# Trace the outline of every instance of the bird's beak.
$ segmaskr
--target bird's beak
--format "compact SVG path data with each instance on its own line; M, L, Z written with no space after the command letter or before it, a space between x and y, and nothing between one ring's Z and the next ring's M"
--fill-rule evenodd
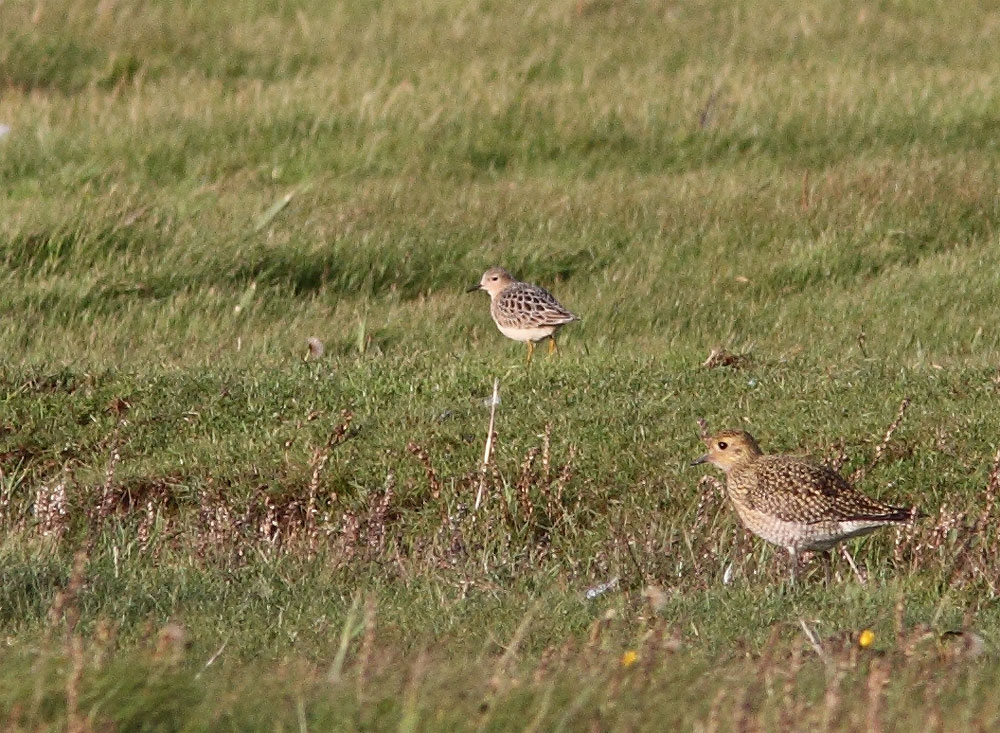
M466 292L469 293L482 289L482 285L481 284L477 284L467 289Z
M690 465L691 467L699 465L708 461L708 454L705 454L693 461Z

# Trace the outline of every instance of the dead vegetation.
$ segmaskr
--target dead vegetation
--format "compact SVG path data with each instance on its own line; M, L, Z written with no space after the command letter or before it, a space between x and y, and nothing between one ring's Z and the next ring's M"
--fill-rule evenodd
M471 466L461 475L441 475L429 451L411 440L404 448L421 468L422 479L409 472L402 486L395 470L388 472L382 485L355 496L341 495L324 477L329 463L351 435L352 412L344 410L325 442L312 450L308 464L295 474L308 478L296 491L293 484L276 493L264 482L248 497L210 480L196 490L197 508L191 513L178 497L185 484L182 476L117 481L123 442L116 427L101 483L84 485L68 470L34 485L30 503L18 502L9 486L17 477L6 474L0 501L0 527L25 537L34 534L55 546L88 547L112 523L127 524L139 548L158 554L160 547L189 548L204 562L244 562L254 554L290 553L308 558L321 554L337 568L362 562L419 568L466 566L479 569L538 560L546 554L554 534L578 532L591 521L581 510L581 492L568 490L573 484L576 447L569 444L562 459L554 461L551 426L519 460L496 462L495 455L506 456L501 444L484 467ZM596 550L585 576L600 581L616 573L625 577L624 589L637 590L652 582L668 588L708 588L715 584L780 577L782 558L763 548L734 521L719 481L707 475L698 481L692 512L677 521L661 516L629 517L625 523L613 519L609 542ZM990 550L998 539L997 495L1000 484L1000 451L981 495L961 508L945 502L934 513L896 531L890 556L878 560L892 565L894 574L927 574L948 589L974 585L996 597L1000 576ZM855 470L850 480L860 481L892 452L891 442L911 402L905 398L867 463ZM839 469L848 457L841 446L829 464ZM576 559L565 558L570 574L581 572ZM843 570L835 566L835 579L844 580Z
M191 550L202 562L238 564L259 553L269 556L288 553L307 559L320 554L337 568L368 562L430 567L453 566L496 553L496 562L519 561L548 545L553 533L572 523L581 498L568 499L576 450L571 444L563 461L553 461L550 426L539 443L506 468L490 461L483 476L475 466L460 475L440 475L429 452L411 440L404 448L421 466L423 478L409 477L402 488L394 471L387 472L383 485L349 497L341 494L324 476L339 447L351 438L352 412L344 410L325 443L312 450L308 464L290 474L306 477L304 485L284 484L278 493L265 481L247 496L233 491L229 483L207 479L194 493L198 503L193 512L180 496L189 492L181 475L119 481L116 476L123 460L124 442L117 427L101 482L86 485L70 470L36 486L31 504L19 505L6 491L0 505L0 522L5 530L45 539L54 549L90 546L112 526L126 525L139 548L157 554L162 547ZM483 491L480 508L472 509L477 487Z
M783 555L768 550L738 526L715 479L699 480L684 516L616 511L602 517L586 511L575 446L555 440L550 426L522 452L513 453L496 434L486 467L471 459L462 473L440 469L432 450L411 440L399 449L397 468L367 491L345 491L331 476L347 443L358 438L350 411L333 418L326 440L306 449L303 465L291 466L279 491L262 481L254 491L238 495L224 482L206 482L191 492L183 475L141 480L118 478L129 458L126 426L107 439L103 470L89 486L66 470L26 492L9 489L31 485L29 474L4 474L2 528L59 552L77 552L72 572L50 601L48 654L61 661L58 692L69 730L88 730L87 706L96 680L108 673L118 639L115 625L101 618L92 632L82 630L80 605L89 590L88 561L117 527L145 554L183 553L205 567L232 572L264 558L320 562L333 571L353 575L366 566L381 577L409 580L418 575L443 579L461 595L500 592L507 580L546 565L559 568L559 582L578 584L577 601L595 610L589 630L528 652L526 639L543 625L544 608L531 607L508 639L488 643L488 653L461 675L469 694L448 703L482 726L504 719L516 705L530 712L533 730L553 725L556 712L582 725L602 726L607 700L628 709L641 701L684 692L681 720L707 730L758 727L764 720L795 728L890 730L908 718L893 701L900 689L922 689L931 716L946 717L938 701L954 693L947 676L961 674L991 651L972 610L954 627L909 619L903 592L890 616L873 629L848 628L810 618L778 623L763 646L737 637L730 648L712 651L713 667L705 669L699 618L682 623L675 615L678 601L730 584L762 590L778 588L785 573ZM961 594L989 604L1000 583L990 549L997 541L1000 450L981 493L958 508L946 504L859 556L862 565L879 562L895 578L920 577L944 595ZM415 707L430 705L434 676L448 666L430 650L416 662L375 631L382 611L376 596L357 594L343 624L340 644L331 668L308 667L295 672L320 694L350 684L353 704L371 706L387 688ZM130 651L136 665L168 680L193 666L209 678L225 643L204 658L192 659L189 630L180 621L150 622L141 643ZM891 425L868 442L870 459L852 474L858 480L912 453L913 447L894 445L911 401L903 400ZM832 577L824 579L820 562L809 561L808 585L835 588L855 581L835 557ZM565 552L585 531L601 528L605 541L591 544L588 557ZM652 476L629 488L643 497L667 489ZM845 465L847 452L836 446L833 464ZM586 584L599 581L596 593L584 595Z
M702 364L702 367L708 369L714 369L722 367L728 367L734 369L742 369L747 368L752 365L752 358L750 354L744 353L735 353L725 348L720 347L712 349L709 355Z

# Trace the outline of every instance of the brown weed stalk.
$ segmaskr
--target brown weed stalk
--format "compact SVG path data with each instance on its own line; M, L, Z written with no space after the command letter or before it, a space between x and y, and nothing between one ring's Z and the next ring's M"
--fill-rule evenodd
M867 472L873 469L880 463L895 432L901 424L904 418L906 412L911 402L910 398L906 397L901 401L894 419L888 427L881 441L877 447L870 462L865 466L861 466L853 473L849 479L850 484L857 484L864 478Z
M386 525L391 503L395 494L396 479L394 474L390 472L386 477L384 488L380 495L373 498L366 524L366 543L370 552L374 557L380 554L385 550L387 531Z
M441 482L437 472L434 468L429 455L426 450L416 443L412 441L406 445L407 451L418 459L424 467L427 480L430 490L431 498L436 502L440 501L441 489Z
M985 539L987 531L996 524L994 515L998 491L1000 491L1000 448L998 448L989 474L980 513L971 526L967 528L960 549L954 554L955 560L946 585L950 587L977 570L990 586L995 595L997 589L985 567L990 559L974 556L971 550L974 542L978 540L982 549L986 544Z
M317 538L317 499L321 476L334 449L345 441L353 416L352 411L344 409L341 414L342 420L330 434L324 445L314 450L310 463L311 474L308 486L307 502L303 521L310 553L314 551ZM335 503L338 497L335 492L331 492L330 499L331 503Z
M117 429L111 441L112 449L105 472L105 478L101 488L101 497L98 504L96 516L98 527L104 522L114 509L116 496L115 487L115 477L116 469L121 460L119 437Z
M534 504L531 498L531 488L537 478L533 473L532 469L537 458L541 451L540 447L532 447L526 454L521 464L518 479L515 485L516 493L522 516L525 521L530 522L534 511Z
M38 529L42 536L59 540L65 535L69 526L69 514L65 480L60 480L51 484L40 484L36 490L34 505L34 511Z

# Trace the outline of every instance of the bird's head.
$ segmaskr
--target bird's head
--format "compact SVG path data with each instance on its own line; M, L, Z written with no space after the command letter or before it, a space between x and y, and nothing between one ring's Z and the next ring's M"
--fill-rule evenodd
M692 466L707 462L728 473L733 468L759 457L762 453L754 437L745 431L727 430L703 438L709 451L691 463Z
M495 297L499 293L516 281L505 269L498 267L492 267L483 274L479 283L468 289L467 292L472 292L478 290L484 290L489 293L491 298Z

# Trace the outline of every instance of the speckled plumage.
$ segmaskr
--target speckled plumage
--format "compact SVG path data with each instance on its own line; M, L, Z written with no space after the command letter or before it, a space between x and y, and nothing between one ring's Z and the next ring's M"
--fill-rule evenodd
M555 336L561 326L580 319L561 305L545 288L516 280L502 268L494 267L485 272L479 284L468 290L485 290L491 297L490 313L500 332L511 339L529 343L529 361L536 342L550 338L550 353L555 350Z
M578 320L576 316L559 304L548 291L541 287L518 281L515 281L499 292L491 301L491 315L498 326L522 329L556 327Z
M795 557L801 550L820 551L829 549L842 541L869 533L883 526L910 521L915 515L913 509L885 504L858 492L841 476L829 468L798 457L783 455L764 455L752 436L742 431L724 431L705 439L710 451L694 463L709 462L725 471L727 493L742 522L749 530L768 541L786 548Z

